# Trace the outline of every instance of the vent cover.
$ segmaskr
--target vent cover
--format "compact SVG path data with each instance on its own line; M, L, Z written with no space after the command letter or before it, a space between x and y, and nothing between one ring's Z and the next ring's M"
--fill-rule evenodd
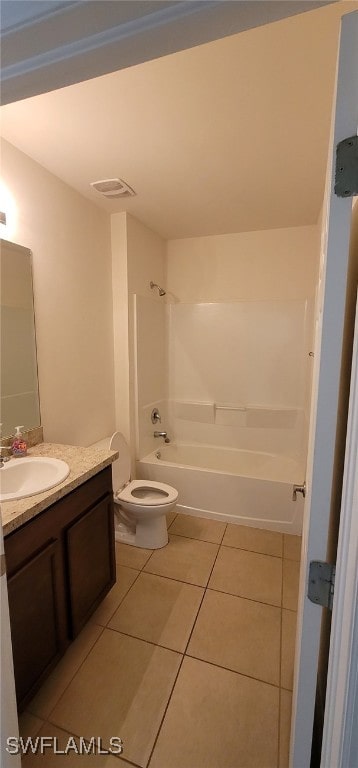
M94 182L90 183L90 186L100 193L103 196L108 199L112 198L122 198L136 195L135 191L125 182L118 178L113 179L107 179Z

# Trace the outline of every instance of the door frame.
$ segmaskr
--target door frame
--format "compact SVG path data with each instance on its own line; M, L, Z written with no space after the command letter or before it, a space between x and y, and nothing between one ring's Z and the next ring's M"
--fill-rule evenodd
M333 765L339 767L354 765L358 752L358 582L358 440L358 303L356 311L350 394L345 466L342 497L341 518L337 557L337 570L334 597L324 725L321 762L322 766Z
M307 598L308 587L309 563L313 560L326 561L334 482L336 440L339 435L340 408L340 391L346 303L352 204L351 198L337 197L334 190L334 178L336 147L339 142L356 133L358 116L357 79L351 73L358 73L358 11L342 16L336 83L336 100L334 98L323 214L321 243L320 281L316 325L315 354L310 421L310 431L307 466L307 481L308 489L304 518L297 629L290 758L292 768L307 768L310 764L313 724L317 684L317 674L319 658L322 609ZM324 766L337 765L328 759Z

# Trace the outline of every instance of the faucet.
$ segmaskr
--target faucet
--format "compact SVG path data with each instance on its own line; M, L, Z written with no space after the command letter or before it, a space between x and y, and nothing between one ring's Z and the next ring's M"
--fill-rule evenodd
M153 432L155 438L161 438L159 437L166 438L167 438L167 432L165 431L156 431L155 429L154 434Z
M4 446L0 445L0 469L3 468L4 464L10 460L12 456L11 451L11 446ZM3 456L2 453L3 450L6 450L10 452L10 456Z

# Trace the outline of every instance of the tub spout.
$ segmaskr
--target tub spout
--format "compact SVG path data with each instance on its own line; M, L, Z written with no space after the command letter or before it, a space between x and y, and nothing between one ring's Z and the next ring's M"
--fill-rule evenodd
M166 438L167 438L167 432L165 431L156 431L155 429L154 434L153 432L155 438L161 438L159 437Z

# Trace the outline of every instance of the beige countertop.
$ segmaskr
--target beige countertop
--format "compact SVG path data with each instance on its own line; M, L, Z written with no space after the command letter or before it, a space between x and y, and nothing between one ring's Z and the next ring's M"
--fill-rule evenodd
M77 487L109 465L118 457L118 452L105 450L92 447L83 447L46 443L41 443L28 449L28 456L43 456L61 459L69 465L70 472L67 478L61 483L49 490L18 500L1 502L1 513L4 536L18 528L54 503L68 494ZM16 458L10 460L16 461Z

